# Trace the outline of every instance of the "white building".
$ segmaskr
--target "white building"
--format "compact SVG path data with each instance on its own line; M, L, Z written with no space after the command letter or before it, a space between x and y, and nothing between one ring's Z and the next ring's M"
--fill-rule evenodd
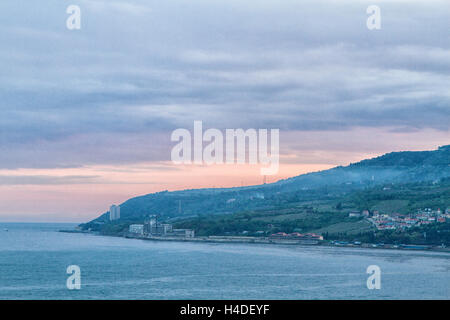
M359 212L354 211L349 213L349 217L360 217L363 215Z
M195 233L194 230L188 229L173 229L171 234L169 235L171 236L175 236L187 238L193 238L195 237Z
M110 208L110 213L109 218L110 216L110 221L116 220L120 219L120 206L112 205Z
M142 224L133 224L129 226L129 232L131 233L138 234L142 235L144 232L144 225Z

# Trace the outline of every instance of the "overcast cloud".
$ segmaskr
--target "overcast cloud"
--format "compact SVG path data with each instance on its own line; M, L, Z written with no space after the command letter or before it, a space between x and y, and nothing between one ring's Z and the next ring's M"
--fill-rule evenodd
M170 131L180 127L191 128L194 120L203 120L205 127L228 128L280 128L282 132L339 131L360 128L376 128L404 132L433 129L448 134L450 115L450 7L448 1L375 1L381 7L382 30L371 31L366 28L366 9L373 1L236 1L142 1L134 0L112 1L100 0L46 1L2 0L0 6L0 168L50 168L77 167L93 164L123 164L137 162L170 160ZM82 28L78 31L66 30L66 9L69 4L80 5L82 14ZM295 137L285 135L285 144L295 141ZM293 153L294 144L280 147ZM48 183L61 182L38 177ZM322 141L322 148L327 149L327 141Z

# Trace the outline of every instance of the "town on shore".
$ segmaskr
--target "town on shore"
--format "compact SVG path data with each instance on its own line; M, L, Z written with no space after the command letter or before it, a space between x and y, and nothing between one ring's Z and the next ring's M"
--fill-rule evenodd
M129 224L128 229L115 235L127 238L160 241L176 241L230 243L280 244L301 245L317 245L343 247L378 248L390 249L429 250L434 250L446 252L450 252L450 248L448 248L444 245L439 246L407 244L364 243L360 241L350 241L324 240L323 235L314 233L305 233L293 232L291 233L279 232L267 235L263 231L259 232L254 236L244 234L240 235L221 235L195 236L195 230L189 229L180 229L174 228L172 223L160 223L156 215L151 215L142 223L133 223ZM370 212L367 209L360 212L353 211L349 213L349 217L366 219L372 223L378 230L405 230L415 226L426 225L434 223L443 223L450 219L450 207L444 211L427 208L419 210L415 213L405 215L399 214L383 214L378 211ZM110 206L109 219L112 222L120 219L120 206ZM79 229L70 232L91 232L90 229L82 231ZM68 230L61 230L68 232Z

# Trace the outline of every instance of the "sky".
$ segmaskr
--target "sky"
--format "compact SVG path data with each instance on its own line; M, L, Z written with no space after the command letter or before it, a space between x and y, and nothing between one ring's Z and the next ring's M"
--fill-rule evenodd
M170 0L164 1L116 0L45 0L39 1L1 0L0 9L0 221L24 221L81 222L89 220L108 210L111 204L119 204L131 197L164 190L251 185L263 183L258 165L176 165L171 160L171 133L178 128L192 129L195 120L202 120L204 128L280 129L280 168L278 174L267 177L267 182L358 161L393 151L410 150L431 150L450 143L450 3L446 0L310 0L226 0ZM81 30L69 30L66 26L68 5L78 5L81 10ZM369 30L365 24L369 16L365 10L374 3L381 9L381 30Z

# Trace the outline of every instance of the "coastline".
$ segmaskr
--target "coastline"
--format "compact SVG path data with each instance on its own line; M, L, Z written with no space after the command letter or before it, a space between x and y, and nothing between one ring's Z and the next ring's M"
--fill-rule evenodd
M336 241L331 242L314 240L292 240L272 239L265 237L253 237L231 236L208 236L187 238L185 237L160 237L128 234L120 235L112 235L97 233L98 232L75 230L59 230L59 232L68 233L79 233L95 235L118 237L151 241L187 242L206 243L235 243L254 244L277 245L319 246L346 248L382 249L405 251L429 251L445 253L450 253L450 248L437 246L425 245L417 245L411 244L407 245L379 244L363 243L359 244L347 243Z

